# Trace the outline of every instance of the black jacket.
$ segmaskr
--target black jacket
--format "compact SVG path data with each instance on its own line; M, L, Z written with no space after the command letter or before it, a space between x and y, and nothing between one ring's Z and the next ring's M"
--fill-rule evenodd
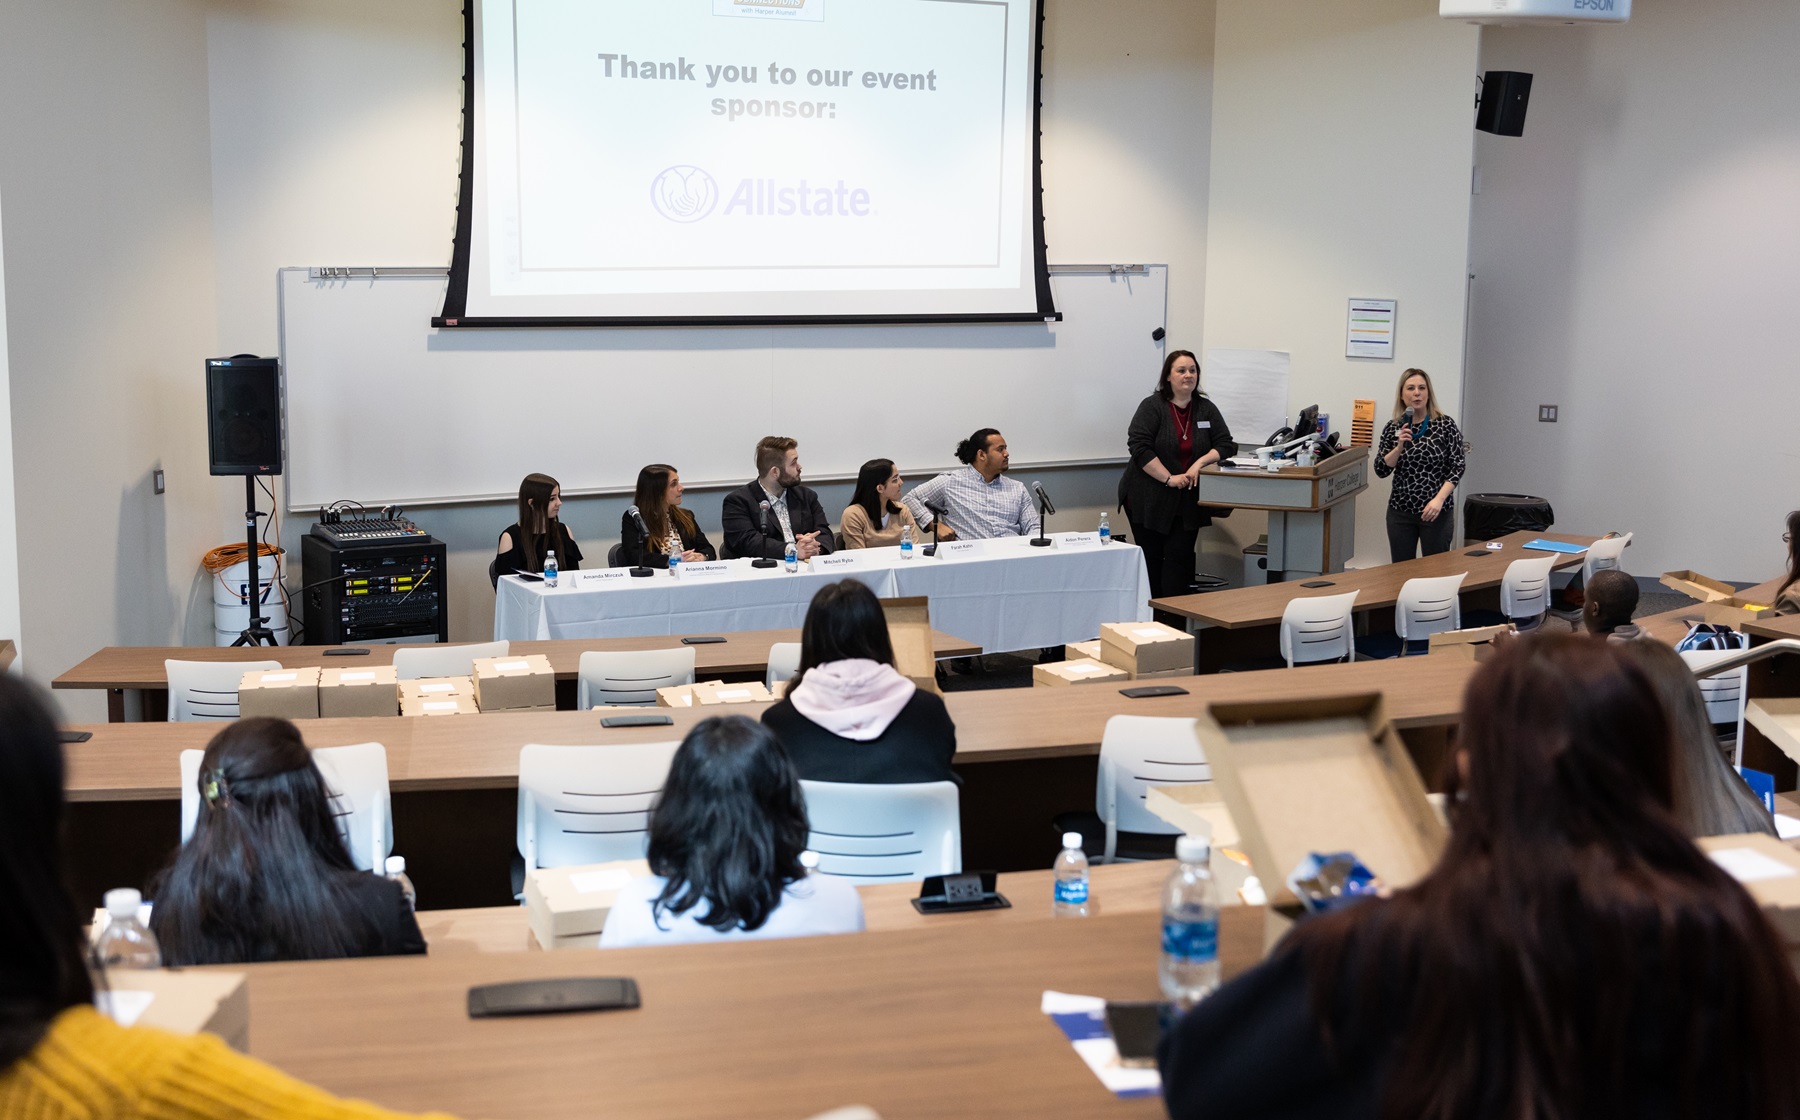
M1193 489L1176 490L1154 480L1143 468L1153 459L1159 459L1170 474L1180 473L1179 438L1168 402L1153 393L1140 403L1129 425L1127 439L1130 460L1120 481L1119 498L1132 522L1160 533L1197 529L1210 523L1212 516L1224 516L1229 510L1199 505ZM1208 398L1197 393L1189 405L1192 422L1192 451L1194 462L1215 448L1223 459L1235 455L1238 448L1218 407Z
M525 567L526 561L521 542L523 538L520 526L515 523L503 530L501 537L512 535L512 547L509 551L499 552L497 538L497 575L509 575ZM566 527L558 520L556 524L558 543L551 548L557 555L559 571L574 571L579 569L583 558L582 554ZM531 569L534 573L541 568L542 557L540 553L538 568ZM542 550L543 537L539 536L537 543Z
M859 741L841 737L815 724L795 709L786 698L765 711L761 721L779 737L802 779L846 783L891 784L961 781L950 767L956 750L955 728L941 697L922 689L916 692L892 723L875 740Z
M655 542L656 547L648 547L633 518L627 513L622 515L619 566L636 566L667 567L668 557L664 550L664 542ZM699 551L710 561L718 558L714 547L695 521L691 535L679 519L674 519L675 527L681 538L684 550Z
M775 513L761 510L761 504L769 497L757 481L726 494L721 515L725 557L763 557L779 559L785 555L785 542ZM833 533L816 492L802 484L787 488L787 502L791 527L796 536L817 530L821 553L831 553L834 549Z

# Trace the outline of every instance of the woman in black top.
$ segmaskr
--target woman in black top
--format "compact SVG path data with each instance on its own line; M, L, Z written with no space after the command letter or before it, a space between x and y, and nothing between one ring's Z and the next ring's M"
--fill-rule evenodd
M579 570L582 553L558 516L562 503L559 483L548 475L534 473L526 476L519 487L518 520L500 534L497 545L497 571L500 576L522 571L536 574L543 570L546 551L555 551L559 571Z
M210 741L200 765L201 805L192 835L157 879L151 922L166 965L222 964L425 953L426 945L399 883L355 869L333 813L329 790L297 728L287 720L254 717L229 724Z
M1196 541L1199 529L1211 523L1212 514L1229 512L1197 504L1196 491L1198 470L1236 453L1236 445L1220 410L1199 391L1199 366L1192 352L1177 349L1166 356L1155 392L1140 403L1128 429L1129 462L1118 488L1134 540L1143 548L1153 597L1187 594L1194 573Z
M681 506L684 490L677 469L665 464L651 464L641 470L636 484L634 503L649 535L647 540L629 511L622 515L620 562L622 566L667 567L671 546L679 546L683 562L709 561L717 558L715 549L698 525L692 514Z
M885 617L873 592L858 580L846 580L825 585L812 599L803 627L800 668L783 699L763 713L762 722L779 736L801 778L818 781L894 784L959 780L950 766L956 750L955 728L941 697L919 688L897 672Z
M1405 370L1398 388L1393 418L1383 429L1374 468L1378 477L1394 476L1386 520L1392 561L1413 560L1421 548L1425 556L1444 552L1451 548L1454 524L1453 493L1465 470L1464 440L1453 419L1439 410L1429 375L1419 368Z
M1791 1049L1800 1032L1800 989L1778 936L1748 893L1684 835L1671 812L1670 728L1652 683L1626 647L1568 634L1539 634L1498 647L1467 687L1457 765L1449 772L1451 829L1439 862L1416 886L1301 922L1269 960L1233 980L1178 1021L1161 1047L1165 1103L1172 1118L1289 1117L1527 1120L1610 1116L1679 1119L1800 1116L1800 1068Z

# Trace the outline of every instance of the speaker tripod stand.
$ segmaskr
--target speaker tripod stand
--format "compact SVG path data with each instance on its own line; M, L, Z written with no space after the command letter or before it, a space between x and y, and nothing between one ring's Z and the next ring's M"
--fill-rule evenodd
M275 633L267 627L268 618L262 614L263 607L260 580L260 561L257 519L263 515L257 509L255 475L245 474L248 584L246 601L249 614L247 626L232 644L233 648L240 646L278 646Z

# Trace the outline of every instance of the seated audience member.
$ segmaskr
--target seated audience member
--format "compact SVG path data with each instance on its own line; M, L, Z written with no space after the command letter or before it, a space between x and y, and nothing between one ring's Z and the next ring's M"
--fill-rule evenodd
M1684 836L1672 813L1669 728L1653 685L1624 645L1566 635L1536 635L1500 646L1467 686L1446 848L1434 868L1412 887L1301 922L1271 956L1197 1005L1171 1028L1159 1056L1170 1117L1431 1117L1508 1120L1524 1117L1654 1116L1673 1119L1800 1116L1800 1063L1793 1062L1792 1039L1800 1036L1800 990L1780 939L1747 891Z
M1003 475L1009 469L1009 449L1003 436L996 429L982 428L958 445L955 454L965 467L935 477L909 492L903 500L919 524L929 529L933 517L928 506L935 505L947 511L944 519L961 539L984 539L1035 533L1037 525L1036 507L1024 484ZM949 536L940 527L940 536Z
M213 737L202 758L198 782L202 800L191 838L179 848L154 885L151 927L160 944L165 965L229 964L424 953L427 945L398 883L354 867L334 815L328 786L295 725L287 720L255 717L232 722Z
M800 666L783 699L764 711L762 722L777 734L802 778L819 781L874 783L915 783L959 780L950 766L956 751L956 731L941 696L919 688L898 673L885 617L874 593L860 581L846 580L826 585L815 594L803 624Z
M793 542L800 560L834 551L833 534L816 492L800 484L802 472L795 439L772 436L760 440L755 451L758 479L726 495L722 505L722 525L727 556L782 559L788 542Z
M652 875L634 880L619 891L599 940L602 948L851 933L865 928L860 895L846 880L808 872L799 861L810 834L799 778L774 735L745 716L707 718L692 728L674 755L664 789L650 817L648 859Z
M548 475L533 473L525 477L520 486L518 504L518 520L500 534L497 544L497 571L501 576L520 571L536 574L543 570L546 552L555 551L560 571L578 571L582 557L581 551L558 516L562 503L559 483Z
M863 464L850 503L839 521L845 549L892 547L899 545L905 528L912 527L916 541L920 533L912 512L898 501L904 482L891 459L876 459Z
M715 560L716 550L698 525L693 515L681 506L684 490L676 468L665 464L651 464L642 469L637 479L634 502L650 535L647 541L629 512L622 514L620 564L627 566L666 567L671 553L678 554L684 562Z
M283 1116L318 1120L382 1120L399 1114L329 1095L235 1051L213 1034L178 1035L148 1027L121 1027L93 1007L96 986L85 961L81 913L63 885L64 763L54 724L43 700L17 676L0 675L0 948L0 1115L9 1118L91 1118L103 1120L155 1117L167 1120L271 1120Z
M1620 569L1605 569L1595 573L1587 582L1583 610L1583 624L1587 632L1597 637L1604 637L1614 640L1633 640L1642 637L1642 631L1631 619L1639 601L1639 590L1635 579Z
M1775 605L1778 614L1800 614L1800 539L1800 510L1788 513L1783 540L1788 548L1788 570L1784 581L1778 588Z
M1674 812L1677 821L1688 836L1696 837L1760 832L1777 835L1773 816L1726 759L1705 702L1690 668L1673 648L1658 641L1628 642L1626 652L1639 663L1656 690L1672 730L1671 779Z

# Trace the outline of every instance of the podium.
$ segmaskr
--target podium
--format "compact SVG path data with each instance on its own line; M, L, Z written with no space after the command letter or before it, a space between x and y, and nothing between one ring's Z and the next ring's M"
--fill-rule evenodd
M1272 580L1311 577L1342 571L1355 549L1355 496L1369 487L1369 447L1351 447L1311 467L1283 466L1278 471L1212 466L1199 471L1197 493L1200 504L1269 511L1267 566Z

